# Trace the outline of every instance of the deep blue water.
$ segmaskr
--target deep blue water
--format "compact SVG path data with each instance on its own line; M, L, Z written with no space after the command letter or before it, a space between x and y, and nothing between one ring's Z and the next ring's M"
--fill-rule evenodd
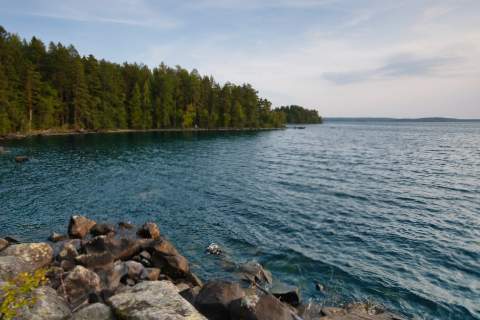
M157 221L163 231L192 262L196 271L205 278L226 275L221 259L203 254L210 241L221 244L235 263L256 258L283 281L300 286L305 299L331 304L352 300L371 299L410 318L421 319L480 319L480 123L445 123L333 122L298 130L233 133L168 133L104 134L79 136L41 137L4 143L11 153L0 156L0 235L16 235L25 240L44 240L52 230L65 231L69 215L81 213L98 220L112 221L129 220L139 223L149 220ZM31 161L18 165L12 159L17 153L31 156ZM326 286L325 294L314 290L317 280Z

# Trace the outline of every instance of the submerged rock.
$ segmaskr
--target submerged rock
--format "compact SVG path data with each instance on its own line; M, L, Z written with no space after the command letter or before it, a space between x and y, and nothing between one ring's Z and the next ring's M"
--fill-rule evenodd
M68 233L71 238L78 238L82 239L83 238L89 233L90 229L94 227L96 224L96 222L87 218L83 216L77 215L75 215L71 217L68 228Z
M260 263L253 261L251 261L240 265L238 272L243 279L255 284L257 283L262 284L272 284L272 275L269 271L264 269Z
M289 304L293 306L298 306L300 303L300 293L298 288L296 287L277 282L270 288L270 292L281 301Z
M212 243L206 248L206 252L213 255L221 255L223 252L218 244L214 243Z
M26 156L16 156L15 158L15 162L20 163L22 163L27 161L30 159Z
M203 286L195 300L195 307L210 320L219 320L230 319L230 304L236 300L244 297L245 293L239 285L240 284L226 281L217 281L209 281Z
M160 320L206 320L192 305L178 294L175 285L167 281L149 281L140 283L113 296L108 299L108 303L120 319L133 320L139 319Z

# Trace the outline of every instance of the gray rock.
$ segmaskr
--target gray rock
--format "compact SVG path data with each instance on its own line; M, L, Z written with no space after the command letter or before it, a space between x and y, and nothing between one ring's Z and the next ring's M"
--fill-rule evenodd
M40 268L48 266L52 262L53 256L53 249L47 243L27 243L23 244L19 244L11 245L0 252L0 279L7 279L21 272L30 272Z
M36 304L29 308L24 308L19 312L19 316L14 319L21 320L64 320L69 318L71 314L70 310L64 299L59 296L55 291L55 290L49 287L41 287L34 290L33 294L36 298Z
M109 307L102 303L95 303L87 306L81 309L73 314L72 320L113 320L115 319L114 315L112 311Z
M96 224L96 222L87 218L83 216L77 215L75 215L70 218L70 220L68 228L68 233L71 238L79 238L81 239L85 237L89 232Z
M262 265L257 262L253 261L248 262L243 264L239 267L239 272L242 278L252 283L268 284L272 284L272 276L270 272L262 267Z
M171 282L165 281L149 281L142 282L130 288L126 288L123 292L115 295L108 299L108 303L120 319L131 320L139 320L143 319L154 320L206 320L195 308L179 295L175 286Z

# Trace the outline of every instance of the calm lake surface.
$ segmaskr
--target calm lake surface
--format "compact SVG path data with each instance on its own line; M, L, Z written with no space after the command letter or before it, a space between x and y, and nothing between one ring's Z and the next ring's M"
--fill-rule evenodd
M70 215L80 213L98 220L114 222L128 220L138 223L153 219L189 260L201 277L229 276L221 259L205 255L204 249L211 242L219 243L227 252L229 261L238 262L254 259L262 263L284 282L300 286L305 300L310 299L329 304L369 298L413 319L480 319L480 123L327 122L323 125L312 125L303 130L232 133L148 133L42 137L3 143L11 152L0 156L0 236L15 235L24 240L45 240L52 230L64 232ZM16 164L12 157L25 154L32 158L28 163ZM315 282L321 282L326 288L324 293L315 290Z

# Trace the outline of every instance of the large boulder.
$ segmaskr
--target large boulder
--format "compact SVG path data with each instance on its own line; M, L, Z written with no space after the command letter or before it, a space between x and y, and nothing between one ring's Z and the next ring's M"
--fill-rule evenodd
M167 281L149 281L142 282L132 287L124 289L122 292L110 297L107 301L114 311L118 318L128 320L138 320L142 319L155 320L206 320L195 308L178 294L175 285Z
M75 215L71 217L68 228L68 233L71 238L79 238L81 239L85 237L89 232L96 224L96 222L87 218L83 216L77 215Z
M138 230L137 235L143 238L153 239L157 240L160 239L160 231L158 227L155 223L151 222L147 222Z
M48 266L52 262L53 256L53 250L50 245L43 243L27 243L23 244L17 244L11 245L2 251L0 253L0 279L7 279L21 272L30 272L40 268Z
M164 239L155 242L150 246L151 250L152 258L152 263L154 267L161 268L162 272L175 279L184 278L188 275L190 270L188 260L178 252L174 246L168 241Z
M73 314L72 320L114 320L115 318L111 308L106 305L102 303L93 303L81 309Z
M89 270L82 266L76 266L67 276L64 281L64 285L58 289L61 294L64 290L67 296L70 303L75 306L80 305L83 301L87 300L90 293L96 293L100 292L101 288L101 284L99 276L95 273Z
M35 299L35 304L29 308L25 307L20 310L18 316L14 319L23 320L63 320L68 319L71 314L70 310L65 300L58 295L55 290L49 287L41 287L33 291L33 296Z
M230 313L229 308L232 301L243 298L245 294L239 284L226 281L221 281L217 280L208 282L205 284L196 297L195 301L195 305L198 310L210 320L226 320L230 319Z

